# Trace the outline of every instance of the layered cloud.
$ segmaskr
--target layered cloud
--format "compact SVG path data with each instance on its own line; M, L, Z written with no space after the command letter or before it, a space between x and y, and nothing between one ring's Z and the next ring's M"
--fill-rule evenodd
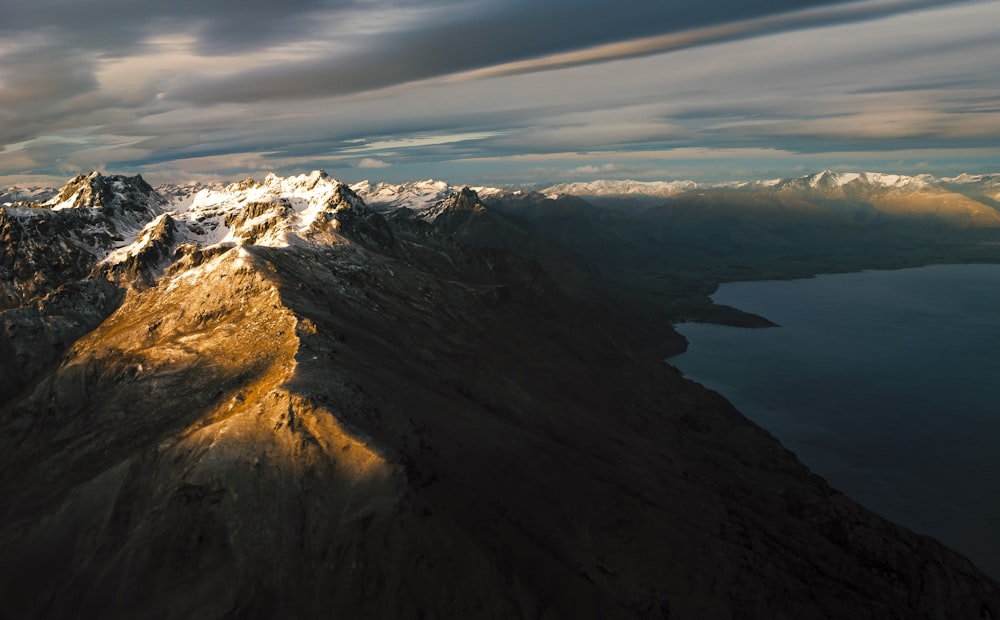
M877 0L859 2L785 1L761 5L723 0L696 3L637 0L626 9L598 0L567 2L408 0L303 0L278 4L262 1L140 5L122 0L40 0L4 9L0 38L0 182L102 167L158 173L225 175L265 169L288 170L322 166L335 170L369 169L390 177L480 175L522 182L605 171L669 175L657 153L714 152L732 175L744 169L735 153L766 149L792 166L796 157L867 153L855 161L889 161L902 152L926 154L919 163L989 165L988 150L1000 135L1000 2ZM525 165L529 158L544 159L545 165Z

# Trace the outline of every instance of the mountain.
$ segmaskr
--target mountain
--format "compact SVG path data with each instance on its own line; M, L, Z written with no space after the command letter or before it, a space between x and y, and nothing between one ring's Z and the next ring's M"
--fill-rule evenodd
M960 555L868 512L833 489L720 397L684 379L657 355L628 344L641 339L613 315L571 300L537 264L494 248L472 248L442 230L475 238L479 226L511 228L511 239L529 233L483 203L475 191L461 188L437 205L433 220L370 208L351 188L321 172L160 195L137 177L78 176L50 204L3 210L5 262L11 293L0 316L10 326L17 315L53 338L20 352L29 363L0 403L0 617L428 617L732 618L989 617L1000 615L1000 589ZM28 327L0 331L3 347L20 346ZM32 283L31 272L52 274Z
M877 214L893 217L922 217L947 221L949 225L1000 226L1000 215L991 201L984 205L979 201L984 197L993 202L1000 193L1000 176L986 175L964 175L951 179L937 179L929 175L911 176L869 172L840 173L827 170L794 178L763 181L699 184L691 181L649 182L603 180L555 185L540 192L552 198L569 195L583 198L597 205L639 212L654 204L661 204L668 199L688 200L708 196L724 196L733 192L767 197L770 201L806 200L825 202L827 207L858 210L862 205Z
M648 182L628 180L621 181L605 180L595 180L596 181L557 184L541 190L540 193L552 198L569 195L585 198L599 205L611 208L626 209L637 203L639 207L653 205L661 199L699 189L699 184L689 180Z
M861 172L841 173L825 170L820 172L796 178L782 180L764 185L779 189L796 188L809 188L822 191L828 191L846 187L890 189L924 189L932 185L935 180L931 177L920 177L872 172Z
M939 184L945 188L963 194L999 209L1000 209L1000 174L974 175L963 174L952 178L940 179Z
M621 181L601 180L597 181L557 184L540 191L544 194L556 196L566 194L591 197L602 196L614 196L637 195L667 197L698 188L698 184L689 180L674 181L668 182L660 181L648 182L628 180Z
M0 206L22 206L26 204L44 202L50 199L58 190L54 188L35 186L11 186L4 188L0 188Z
M872 173L837 173L825 171L814 175L782 181L768 188L766 193L775 197L810 200L837 211L850 211L855 218L873 217L940 224L956 227L1000 227L1000 211L963 193L948 189L941 183L928 178Z
M55 361L61 353L77 339L95 327L120 300L120 290L102 277L89 277L116 246L131 243L144 225L158 213L163 201L141 177L105 176L96 173L76 177L42 204L7 207L0 210L0 333L0 369L5 379L0 386L0 402L15 395L40 371Z
M606 302L596 266L586 257L562 244L557 240L539 233L531 222L514 214L504 213L484 203L479 195L494 199L523 196L524 192L488 187L455 186L441 181L428 180L414 183L394 184L381 183L374 185L365 181L350 186L369 206L392 220L399 221L407 219L424 221L463 243L477 247L506 251L536 262L555 278L560 287L576 299L599 303Z
M351 189L357 193L370 207L378 211L405 208L415 212L420 212L446 199L454 194L457 188L446 182L431 180L398 184L380 183L373 185L368 181L363 181L352 185Z
M87 211L116 219L119 224L138 223L148 220L149 214L156 214L163 201L162 197L139 175L128 177L121 175L106 176L96 171L86 175L79 175L70 181L55 196L37 206L55 211L70 209Z
M543 192L499 193L483 198L488 206L528 222L540 236L554 240L598 266L605 299L652 333L664 319L707 321L748 326L767 326L768 321L714 305L708 297L721 282L746 279L804 277L818 273L875 268L891 268L945 262L996 261L995 247L1000 238L1000 206L989 196L995 176L963 177L964 183L925 176L915 177L877 173L842 173L826 171L794 178L714 184L664 183L671 195L663 196L659 184L606 181L552 188ZM580 196L561 192L574 187Z
M659 235L662 243L677 248L675 262L711 266L721 279L740 279L743 273L778 277L879 266L901 266L946 260L990 260L994 238L1000 233L1000 211L989 204L925 178L869 173L835 173L827 171L798 178L732 187L703 188L697 192L675 196L642 213L642 220Z
M822 272L912 266L936 262L992 261L1000 232L1000 207L988 194L998 192L989 175L948 180L871 172L838 173L828 170L795 178L725 183L602 181L554 186L539 192L475 188L485 210L466 214L477 219L475 236L464 239L481 246L507 250L537 260L575 297L612 306L673 353L684 349L684 341L664 326L667 321L694 320L763 327L772 324L765 319L712 304L709 296L721 282L751 278L803 277ZM460 188L437 180L398 185L361 183L354 187L379 211L391 217L416 217L432 222ZM538 248L558 248L560 257L555 261ZM457 227L446 232L460 234Z

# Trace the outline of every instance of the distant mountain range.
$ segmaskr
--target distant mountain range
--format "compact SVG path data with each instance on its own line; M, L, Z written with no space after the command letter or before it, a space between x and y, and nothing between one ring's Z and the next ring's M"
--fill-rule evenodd
M1000 227L1000 175L961 175L951 178L828 170L795 178L709 184L688 181L650 182L605 180L552 186L539 191L473 186L475 209L456 208L453 203L464 187L433 180L397 184L361 182L349 187L372 210L391 218L416 218L432 224L470 244L506 250L539 262L574 297L636 310L646 317L755 322L752 318L718 313L705 296L718 282L749 277L780 277L876 266L890 267L948 260L991 260L993 231ZM203 204L235 204L234 186L222 184L163 185L156 189L157 201L180 222L183 237L215 239L213 230L230 235L230 228L220 224L217 206L203 213ZM67 194L83 176L61 189L9 187L0 197L0 204L58 207L60 203L93 201L95 196ZM269 233L280 237L288 223ZM262 183L266 187L276 182L273 175Z
M566 194L584 197L656 196L664 198L696 190L790 188L811 188L815 190L829 190L850 186L857 190L866 189L924 189L935 186L956 190L1000 192L1000 174L984 175L972 175L964 174L951 178L937 178L930 175L909 176L874 172L836 172L825 170L817 173L791 178L749 181L736 181L716 183L698 183L689 180L665 182L650 182L626 180L598 180L589 182L557 184L539 191L544 194L553 196Z
M662 360L668 348L681 346L668 323L684 316L751 325L767 320L710 304L706 295L724 278L885 263L996 256L994 177L904 181L884 175L821 175L745 187L690 187L649 204L607 208L578 195L453 186L435 181L395 185L348 184L318 172L228 184L151 186L139 176L80 174L58 190L9 190L0 211L0 534L0 618L67 617L419 617L718 618L1000 617L1000 587L961 555L871 513L835 490L718 395L685 379Z
M825 170L817 173L792 178L712 183L700 183L689 180L663 181L603 180L558 184L532 191L472 185L473 189L483 198L508 194L540 193L548 197L573 196L589 199L665 199L694 192L739 190L776 193L793 192L831 193L846 196L894 189L915 192L922 191L939 192L943 190L964 195L974 199L1000 200L1000 173L976 175L963 174L948 178L938 178L927 174L911 176L873 172L836 172ZM419 210L447 198L463 187L434 179L397 184L362 181L350 187L373 208L404 207ZM0 205L48 204L62 189L34 186L11 186L0 190ZM200 184L162 185L157 190L168 197L194 193L203 189L221 189L225 184L218 183L213 185Z
M688 181L650 182L606 180L553 186L537 191L472 186L475 196L459 203L481 205L475 210L453 204L465 187L433 180L397 184L361 182L349 187L372 210L393 219L412 218L435 224L443 231L473 245L509 251L540 263L568 293L580 299L623 308L654 331L663 318L765 324L757 319L714 308L706 296L720 282L751 277L784 277L871 267L892 267L946 261L993 260L993 235L1000 225L1000 175L961 175L951 178L828 170L795 178L709 184ZM182 236L205 240L230 234L230 227L220 225L220 208L204 209L202 205L220 201L235 205L234 186L221 184L162 185L156 189L157 200L180 223ZM79 177L63 189L9 188L0 197L0 204L56 207L75 198L69 192ZM282 236L287 222L268 234ZM672 342L677 338L669 330L662 337ZM94 196L81 195L76 201L94 200ZM273 176L263 182L265 187L277 182Z
M536 191L476 187L475 192L490 211L479 214L479 239L539 261L572 295L621 308L654 333L662 318L719 321L742 324L767 324L761 320L711 306L707 296L719 282L739 279L805 276L820 272L917 265L932 262L997 260L996 245L1000 231L1000 175L964 175L945 179L866 172L843 173L824 171L795 178L723 183L608 181L558 185ZM434 222L438 206L461 189L436 180L409 184L359 184L353 187L374 209L386 212L401 209ZM484 220L504 217L505 234L490 234ZM512 223L528 236L516 240L511 236ZM545 254L531 249L545 247Z
M509 201L520 196L534 196L536 203L542 197L555 200L566 197L582 198L596 205L634 215L654 206L692 204L708 207L719 204L743 206L765 202L790 208L823 202L828 211L850 211L853 217L864 218L863 210L871 211L870 216L928 218L959 226L1000 226L1000 175L964 175L939 179L929 175L911 176L869 172L839 173L828 170L796 178L705 184L688 181L655 182L606 180L555 185L536 191L512 190L487 187L473 187L485 202ZM421 182L397 184L361 182L351 187L375 209L400 208L421 211L441 202L461 188L444 182L430 180Z

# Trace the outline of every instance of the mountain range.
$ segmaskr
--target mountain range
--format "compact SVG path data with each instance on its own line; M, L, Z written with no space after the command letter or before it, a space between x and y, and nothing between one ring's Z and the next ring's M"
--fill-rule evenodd
M771 184L686 189L654 205L611 208L563 193L455 187L439 182L349 185L318 172L227 184L152 187L139 176L81 174L57 191L8 192L0 217L0 494L0 617L205 618L311 617L838 618L1000 618L1000 586L959 554L877 516L835 490L721 397L688 380L662 361L666 351L682 345L668 323L684 315L756 325L766 320L710 305L706 297L716 282L756 269L801 270L819 264L818 241L869 250L868 262L917 260L913 248L951 258L985 254L997 228L995 177L905 181L827 173Z
M708 297L721 282L749 279L805 277L816 273L913 266L937 262L994 262L1000 234L1000 175L966 175L945 179L874 173L841 173L825 171L796 178L725 183L606 181L554 186L537 191L475 188L487 210L478 219L505 218L504 229L514 224L544 244L487 233L480 234L491 243L537 261L575 297L615 308L673 352L684 349L684 342L663 328L664 323L682 320L709 321L748 326L767 326L768 321L713 304ZM427 180L417 184L360 184L355 188L377 209L406 208L433 220L433 207L461 188ZM545 255L531 252L533 247L545 247Z

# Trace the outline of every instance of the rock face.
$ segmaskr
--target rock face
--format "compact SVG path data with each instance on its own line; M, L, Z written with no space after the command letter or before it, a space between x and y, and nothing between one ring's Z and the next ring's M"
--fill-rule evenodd
M88 307L107 311L0 409L0 617L222 617L939 618L1000 618L1000 588L958 554L877 517L830 488L720 397L684 379L656 358L626 346L633 335L615 320L573 302L534 264L499 251L468 248L421 219L382 219L343 184L318 174L201 191L185 208L148 221L131 243L111 250L75 283L117 293Z

